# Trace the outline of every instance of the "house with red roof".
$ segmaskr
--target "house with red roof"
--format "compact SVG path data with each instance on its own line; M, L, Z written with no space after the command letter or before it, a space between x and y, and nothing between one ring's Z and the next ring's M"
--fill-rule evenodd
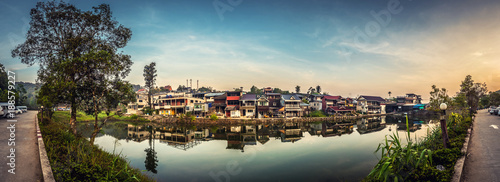
M227 92L226 93L226 107L225 109L226 117L240 117L241 115L239 108L240 102L240 97L242 96L242 92L240 91L229 91Z

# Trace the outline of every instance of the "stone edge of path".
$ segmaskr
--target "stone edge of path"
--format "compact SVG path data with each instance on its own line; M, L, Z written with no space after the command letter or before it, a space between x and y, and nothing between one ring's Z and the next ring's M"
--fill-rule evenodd
M467 132L467 136L466 137L462 148L461 151L464 155L459 158L456 163L454 167L454 173L451 181L454 182L459 182L463 180L462 177L462 172L463 174L465 160L467 156L468 147L470 143L470 139L472 134L472 128L474 124L475 117L474 117L471 125Z
M43 177L43 181L46 182L55 182L55 179L54 179L51 167L50 162L46 153L45 147L42 136L39 126L37 116L39 114L36 114L35 117L36 130L38 143L39 149L40 160Z

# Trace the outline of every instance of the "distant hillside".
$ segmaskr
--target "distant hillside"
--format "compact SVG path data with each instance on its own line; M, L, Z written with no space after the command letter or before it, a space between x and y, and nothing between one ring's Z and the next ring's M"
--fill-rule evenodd
M37 103L36 102L36 96L38 91L40 87L40 84L36 84L28 82L17 82L14 84L18 85L22 85L26 91L26 100L24 104L25 105L29 108L27 109L37 109L38 107Z

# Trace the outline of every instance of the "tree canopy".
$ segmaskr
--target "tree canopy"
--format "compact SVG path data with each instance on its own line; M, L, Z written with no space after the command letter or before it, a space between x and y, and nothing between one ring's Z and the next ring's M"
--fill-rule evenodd
M39 64L38 76L37 81L42 84L39 96L39 103L48 104L54 104L66 102L71 104L71 117L70 122L72 130L76 135L76 111L82 102L90 102L98 97L101 91L113 88L109 85L120 81L112 81L124 79L129 73L132 63L130 56L122 53L119 49L125 47L132 35L131 30L118 23L112 16L110 5L102 4L89 11L83 11L70 4L63 2L50 1L48 2L38 2L35 8L31 9L30 13L31 19L25 42L17 46L12 52L12 56L20 58L22 63L30 65Z
M152 107L151 99L152 91L153 90L156 80L157 72L156 67L156 63L154 62L149 63L151 64L145 65L143 74L145 82L145 88L149 89L148 90L148 101L149 107L153 108Z

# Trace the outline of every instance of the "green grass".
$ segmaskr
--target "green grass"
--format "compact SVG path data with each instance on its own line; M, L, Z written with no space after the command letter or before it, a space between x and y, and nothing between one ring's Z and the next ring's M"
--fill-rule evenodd
M42 133L47 153L56 181L153 181L151 178L143 174L137 169L132 168L126 160L119 154L106 152L94 145L90 145L89 141L85 138L81 136L75 136L70 131L69 124L69 113L59 112L55 112L51 121L47 123L47 116L44 117L45 122L40 122L40 129Z
M459 158L464 155L461 151L468 129L472 125L472 120L468 113L461 114L451 113L447 121L449 143L448 148L445 149L442 142L442 134L439 126L432 129L429 134L421 141L416 141L409 140L410 136L408 131L408 145L401 145L399 134L392 134L388 140L386 136L385 143L381 143L375 152L381 152L381 158L379 162L363 181L450 181L453 175L454 165ZM445 170L438 170L437 165L443 165Z
M139 117L138 116L134 114L129 116L121 115L117 115L114 111L110 113L111 118L108 119L108 121L122 121L143 122L150 122L147 119ZM80 122L85 122L94 121L95 117L91 115L87 115L85 112L79 111L77 111L77 121ZM68 122L70 117L70 112L68 111L56 111L53 116L54 117L62 117L67 118ZM98 118L99 120L103 120L107 117L108 117L106 113L102 112L98 114Z

